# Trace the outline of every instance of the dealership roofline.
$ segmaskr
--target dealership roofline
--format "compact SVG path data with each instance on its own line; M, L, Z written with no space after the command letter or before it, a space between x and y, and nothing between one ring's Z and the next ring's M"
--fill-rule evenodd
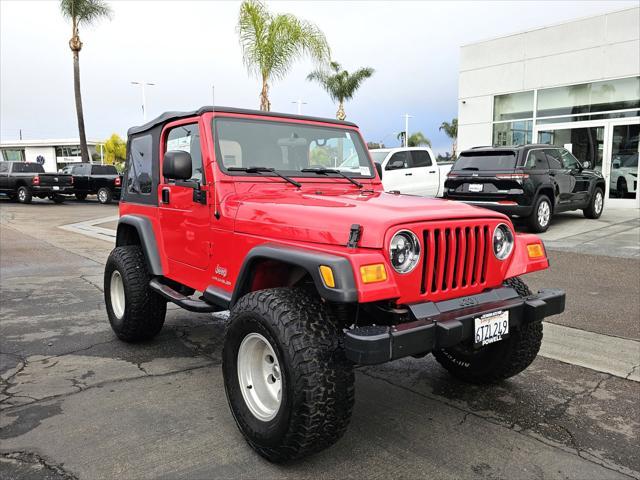
M64 139L49 139L27 140L22 140L0 141L0 147L49 147L79 145L81 141L77 138L68 138ZM94 146L105 142L98 140L87 140L87 145Z
M460 45L460 48L463 48L506 38L524 34L553 27L594 18L632 10L639 9L638 5L637 6L629 7L587 16L579 17L558 22L544 25L510 33L471 42Z

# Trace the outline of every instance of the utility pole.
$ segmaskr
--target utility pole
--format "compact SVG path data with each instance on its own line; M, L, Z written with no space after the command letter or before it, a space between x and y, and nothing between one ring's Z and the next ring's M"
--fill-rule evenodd
M303 102L300 98L298 100L290 102L297 105L297 114L300 115L301 115L302 109L302 105L306 105L307 103L308 102Z
M148 86L154 86L155 84L156 83L146 82L131 81L131 84L138 85L141 87L142 103L143 120L146 124L147 119L146 96L145 87Z
M19 129L19 139L22 140L22 129Z
M409 124L409 118L413 118L412 116L407 113L406 112L403 116L405 120L404 141L404 147L408 147L408 142Z

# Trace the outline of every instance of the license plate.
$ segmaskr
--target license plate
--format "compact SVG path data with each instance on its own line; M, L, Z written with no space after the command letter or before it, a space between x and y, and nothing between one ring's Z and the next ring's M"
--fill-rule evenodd
M53 186L53 190L58 190L61 188L58 186Z
M474 348L482 347L501 340L509 333L509 311L498 311L496 312L488 313L474 319Z
M469 187L469 191L472 192L482 192L483 190L483 184L470 184Z

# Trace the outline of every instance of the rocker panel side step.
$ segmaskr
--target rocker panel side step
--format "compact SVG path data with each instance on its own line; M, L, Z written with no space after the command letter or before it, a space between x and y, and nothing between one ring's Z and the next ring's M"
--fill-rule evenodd
M161 295L168 300L186 310L201 313L209 313L223 310L219 307L202 300L198 300L187 297L168 286L160 282L156 277L150 280L149 285L153 290Z

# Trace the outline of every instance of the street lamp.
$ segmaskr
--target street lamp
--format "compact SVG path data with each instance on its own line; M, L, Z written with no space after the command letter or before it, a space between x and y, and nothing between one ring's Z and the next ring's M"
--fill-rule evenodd
M404 143L404 147L408 147L408 140L409 122L409 118L413 118L412 116L407 113L406 112L403 116L405 120L405 128Z
M145 87L148 86L152 86L156 85L154 83L146 82L131 81L131 84L138 85L141 87L142 103L143 121L146 122L147 118L146 113L147 111L146 106L146 102Z
M293 101L290 103L297 104L297 114L300 115L301 115L301 111L302 105L306 105L307 103L308 102L304 102L299 98L298 100L294 101Z

